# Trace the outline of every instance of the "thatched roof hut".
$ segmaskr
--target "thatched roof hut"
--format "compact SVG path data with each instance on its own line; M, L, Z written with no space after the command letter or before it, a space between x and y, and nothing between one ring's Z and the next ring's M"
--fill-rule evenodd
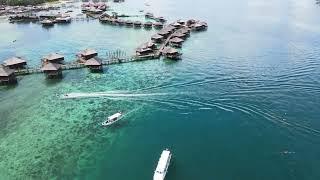
M93 49L86 49L80 52L81 59L82 58L86 60L87 60L94 57L98 55L97 51Z
M12 69L23 69L27 64L26 60L23 59L19 57L12 57L4 61L5 66L6 66Z
M0 83L3 84L12 84L17 82L17 80L15 75L14 70L10 69L6 67L0 66Z
M142 26L142 22L138 21L136 21L133 23L135 27L141 27Z
M53 63L48 63L44 65L41 69L47 76L49 78L57 78L62 77L62 71L61 64Z
M173 34L172 33L172 37L179 37L177 38L185 39L187 35L180 32L177 32Z
M56 53L52 53L48 55L43 57L44 62L59 63L60 63L64 60L64 56L60 54Z
M100 59L96 58L90 58L92 59L88 59L85 63L85 67L86 66L93 72L102 71L103 69L102 65L102 61Z
M181 58L181 54L174 48L169 47L165 47L162 51L163 55L168 58L170 59L177 60Z
M153 41L159 43L163 41L164 37L158 34L156 34L152 36L151 39Z
M145 23L144 26L146 28L151 28L153 24L151 24L153 23L149 21Z
M176 37L173 38L169 40L171 41L169 41L171 46L180 48L182 44L184 41L183 39Z
M175 37L171 39L170 38L170 43L175 43L182 44L180 43L184 42L184 40L180 38L176 37Z
M159 22L155 22L154 24L153 22L153 26L158 29L163 28L164 24L163 26L163 23Z

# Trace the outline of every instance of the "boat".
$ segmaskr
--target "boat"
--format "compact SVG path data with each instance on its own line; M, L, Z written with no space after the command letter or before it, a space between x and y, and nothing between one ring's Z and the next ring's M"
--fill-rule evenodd
M43 26L53 26L54 24L54 22L48 19L46 19L40 22Z
M119 118L123 115L121 114L123 113L119 112L113 115L108 117L106 121L102 123L103 126L107 126L111 125L116 122L120 120L122 118Z
M153 180L164 180L169 167L172 154L171 154L170 150L166 149L162 151L162 153L158 162L158 164L154 173Z

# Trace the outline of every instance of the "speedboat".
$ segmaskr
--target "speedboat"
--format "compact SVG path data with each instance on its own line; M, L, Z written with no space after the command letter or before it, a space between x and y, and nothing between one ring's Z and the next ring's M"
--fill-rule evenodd
M108 117L106 121L102 123L102 126L109 126L118 121L119 121L122 115L122 114L123 113L119 112L113 115Z
M170 150L166 149L162 151L162 153L158 162L158 164L154 173L153 180L164 180L169 167L172 154L171 154Z

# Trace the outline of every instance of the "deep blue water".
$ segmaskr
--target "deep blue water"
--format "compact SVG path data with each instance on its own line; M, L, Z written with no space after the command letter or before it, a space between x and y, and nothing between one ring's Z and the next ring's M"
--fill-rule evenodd
M139 0L111 6L117 11L130 14L139 14L139 10L150 11L157 15L167 17L169 21L192 18L208 22L209 28L206 32L192 33L181 49L183 56L182 61L154 60L106 66L103 74L92 74L85 69L64 72L64 78L60 81L47 81L42 74L20 77L17 87L0 87L0 175L5 179L108 179L114 180L140 179L151 179L159 157L162 150L167 147L172 150L174 157L167 176L167 180L207 180L216 179L223 180L236 179L315 180L320 179L320 139L320 65L319 61L320 29L320 7L311 0L292 1L230 0L224 1L210 0L189 1L149 0L150 6L144 6L144 1ZM120 49L130 55L138 45L148 40L156 31L149 31L103 25L96 21L80 22L73 22L69 25L45 29L37 24L10 24L2 19L0 26L0 60L16 55L25 57L31 66L39 65L41 57L51 52L65 53L67 61L72 61L78 51L88 47L96 49L101 57L104 53ZM89 93L96 92L106 92L107 96L96 98L87 98L67 100L58 98L61 94L73 92ZM120 110L127 114L115 127L103 128L99 125L105 118ZM129 96L137 94L141 96Z

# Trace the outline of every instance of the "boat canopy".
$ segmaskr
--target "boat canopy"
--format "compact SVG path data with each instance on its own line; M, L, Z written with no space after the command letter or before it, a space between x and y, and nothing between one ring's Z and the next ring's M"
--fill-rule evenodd
M161 173L161 174L165 172L166 170L167 164L170 158L170 151L166 150L164 151L163 151L159 160L156 170L157 173Z
M108 116L108 120L110 120L118 118L121 116L121 113L117 113L113 115L109 117Z

